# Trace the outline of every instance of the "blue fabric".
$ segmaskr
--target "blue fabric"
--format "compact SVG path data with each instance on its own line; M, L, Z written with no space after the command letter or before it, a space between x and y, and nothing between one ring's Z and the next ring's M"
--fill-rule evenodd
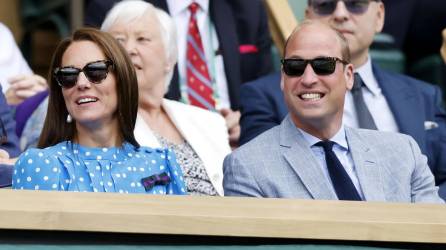
M16 125L16 133L19 138L22 134L22 132L28 119L34 111L40 104L48 95L48 90L47 90L40 92L35 95L28 98L21 103L16 107L15 115ZM39 122L43 124L43 120ZM40 131L37 132L40 134Z
M0 145L0 149L7 151L11 157L17 157L21 151L19 147L19 141L15 131L16 125L15 120L14 122L13 114L12 110L8 104L7 104L5 96L0 85L0 120L3 124L5 129L7 138L5 142Z
M446 199L446 114L442 105L442 93L438 87L404 75L388 72L373 64L373 72L394 116L400 132L412 136L428 159L428 163L435 177L436 184L440 186L440 196ZM288 112L280 86L280 72L243 85L241 89L241 106L242 116L240 121L241 129L240 141L242 145L267 130L279 124ZM436 123L438 127L425 130L424 124L428 120Z
M12 183L14 189L50 190L96 192L142 193L146 193L145 189L140 179L156 174L167 173L172 180L167 186L157 185L147 192L151 194L186 194L186 190L181 169L172 151L168 149L154 149L147 147L141 147L137 149L129 143L124 143L122 147L104 148L96 148L86 147L67 141L44 149L29 149L20 156L15 166Z
M11 165L0 164L0 188L5 187L11 186L12 180L12 172L13 166Z
M258 79L248 83L243 84L240 89L241 120L240 118L241 133L239 141L239 145L243 145L265 131L275 126L280 124L288 112L280 86L280 73L276 73Z

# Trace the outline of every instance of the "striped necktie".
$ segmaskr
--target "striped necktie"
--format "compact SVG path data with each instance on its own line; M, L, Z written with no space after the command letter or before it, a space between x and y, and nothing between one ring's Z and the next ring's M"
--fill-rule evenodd
M190 17L188 29L187 40L186 65L187 91L190 104L206 109L211 110L215 110L215 101L213 97L213 90L211 80L204 53L203 45L197 23L196 12L200 6L194 2L189 7L190 13Z

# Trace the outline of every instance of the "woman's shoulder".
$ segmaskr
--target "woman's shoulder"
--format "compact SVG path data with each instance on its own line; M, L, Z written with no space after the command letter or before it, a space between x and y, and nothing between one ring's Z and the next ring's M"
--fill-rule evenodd
M182 103L178 101L163 99L163 106L167 111L168 115L180 116L189 118L188 120L196 118L202 120L204 119L207 123L210 122L225 124L224 118L218 113L214 112L201 108L191 105Z
M68 147L68 146L67 142L62 142L55 145L47 147L42 149L38 148L30 148L23 152L19 157L18 162L22 159L46 159L53 158L54 156L62 154L61 150L62 151Z

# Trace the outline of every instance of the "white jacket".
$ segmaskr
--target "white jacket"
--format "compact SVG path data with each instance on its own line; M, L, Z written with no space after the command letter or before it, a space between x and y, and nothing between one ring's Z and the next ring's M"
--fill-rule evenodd
M223 160L231 151L229 144L229 138L224 118L219 114L200 108L194 106L181 103L181 102L163 99L162 106L165 111L182 136L191 146L200 158L203 163L211 182L219 195L223 196L223 188L222 184L223 178ZM141 146L147 146L156 148L161 146L152 131L142 118L138 114L134 133L136 139Z

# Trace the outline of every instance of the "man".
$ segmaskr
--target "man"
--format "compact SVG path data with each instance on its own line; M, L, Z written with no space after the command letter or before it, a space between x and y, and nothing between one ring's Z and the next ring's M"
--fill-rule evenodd
M349 128L342 123L344 101L346 92L352 88L354 80L353 65L349 63L350 59L347 42L341 34L323 23L307 21L298 26L292 33L285 46L285 58L282 62L281 86L290 113L280 125L267 131L235 151L224 160L224 185L225 195L288 198L410 202L442 202L438 195L438 189L434 184L434 179L426 162L426 157L422 155L416 142L409 136L395 133Z
M384 4L380 1L351 1L347 4L343 1L327 1L332 4L322 5L320 0L311 0L306 11L306 18L324 22L344 34L349 43L349 48L352 58L352 63L365 85L360 92L376 127L379 130L404 133L412 136L421 148L422 153L428 157L429 165L436 179L436 184L440 186L440 195L446 198L446 115L441 105L442 96L440 89L431 85L406 76L388 72L381 69L370 60L369 53L369 47L372 43L374 34L381 31L384 21ZM262 132L278 124L287 113L286 107L281 94L278 81L274 82L263 79L256 82L243 85L241 89L241 108L242 112L240 144L245 143ZM350 91L346 97L345 110L343 120L345 124L351 127L360 127L358 113L354 104L355 100ZM270 76L270 80L278 79L280 76ZM351 6L361 6L355 9Z
M191 88L188 81L189 77L187 65L191 65L187 58L187 40L191 17L191 7L194 2L198 7L194 11L203 47L203 54L206 59L211 84L213 89L213 97L204 101L203 107L211 109L211 105L224 116L229 130L230 140L234 146L240 136L239 117L239 88L242 83L253 80L272 71L270 48L271 43L266 14L262 1L256 0L220 0L216 1L208 0L145 0L169 13L177 25L179 50L178 67L175 68L175 72L166 97L174 100L178 100L195 105L202 106L190 96ZM87 7L85 18L85 24L99 27L107 12L117 0L108 1L98 0L91 0ZM214 102L208 106L208 102ZM196 98L202 100L207 98Z

